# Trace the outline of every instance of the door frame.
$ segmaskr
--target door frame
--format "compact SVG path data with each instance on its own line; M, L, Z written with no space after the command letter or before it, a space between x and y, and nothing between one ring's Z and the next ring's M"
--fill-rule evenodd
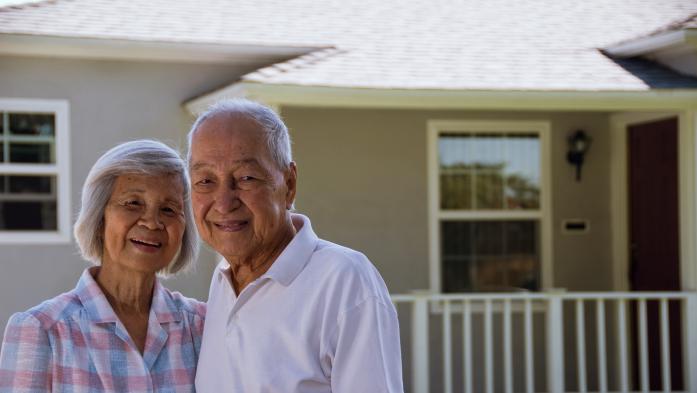
M628 277L629 259L629 216L627 127L632 124L656 121L672 117L678 117L678 199L680 246L680 274L681 290L697 290L697 244L694 240L697 236L697 195L695 188L697 172L695 168L695 153L697 149L697 140L695 133L697 126L697 117L693 110L683 112L629 112L615 113L610 116L610 204L611 208L613 289L617 291L630 291L630 285Z

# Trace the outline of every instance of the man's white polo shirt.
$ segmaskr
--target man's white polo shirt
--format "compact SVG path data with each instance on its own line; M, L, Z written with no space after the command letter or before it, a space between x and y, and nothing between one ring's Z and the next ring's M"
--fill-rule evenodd
M363 254L317 238L307 217L293 213L293 222L298 232L267 272L249 285L237 297L230 281L228 262L222 261L216 268L212 278L202 344L196 378L197 392L285 393L300 392L304 393L325 392L343 393L402 392L401 357L397 315L384 283L376 269Z

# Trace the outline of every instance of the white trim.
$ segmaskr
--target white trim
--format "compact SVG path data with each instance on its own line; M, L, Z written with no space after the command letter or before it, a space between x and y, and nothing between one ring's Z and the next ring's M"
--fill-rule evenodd
M688 109L697 107L697 89L674 89L623 91L541 91L416 89L387 89L266 84L251 82L239 82L187 101L183 104L192 114L196 114L222 98L233 97L245 97L262 101L268 104L280 104L292 106L371 108L446 109L549 110L582 111L667 110Z
M697 31L693 31L688 29L669 31L655 35L632 40L611 46L605 49L608 54L619 57L627 57L638 56L657 51L666 49L673 46L685 44L689 44L697 38Z
M697 291L697 244L695 240L697 236L697 161L696 157L697 151L697 111L685 111L679 115L678 135L679 179L679 202L680 234L680 255L681 289L685 291Z
M299 56L329 46L287 46L228 43L213 44L209 43L152 41L103 38L88 38L49 36L40 36L28 34L6 34L0 34L0 54L7 55L98 59L154 61L193 63L218 63L248 65L256 65L277 62L287 58Z
M539 219L540 227L540 246L541 290L553 287L552 238L551 158L550 125L549 121L505 121L473 120L428 120L427 125L427 190L429 245L429 278L430 292L441 293L440 224L441 220L460 219L501 219L522 218ZM440 198L438 164L438 136L441 131L487 131L507 133L531 133L539 135L540 145L540 209L533 212L517 211L512 212L490 211L459 211L439 210Z
M11 164L5 163L0 165L0 173L4 174L17 175L27 174L32 175L50 175L59 173L58 167L54 164L28 164L24 165L20 164ZM0 111L2 111L1 106L0 107Z
M457 210L441 210L437 213L441 220L499 220L522 219L538 219L542 218L542 212L537 210L533 211L524 211L526 210L514 211L486 210L475 210L471 211Z
M0 112L40 112L53 113L55 117L55 164L0 164L0 174L44 174L57 176L57 231L53 232L45 231L0 231L0 244L62 244L71 242L71 226L70 155L69 108L69 103L65 100L0 98Z
M440 200L440 195L438 169L438 134L440 130L438 123L431 121L427 121L427 185L428 189L427 196L428 223L429 245L429 288L432 293L441 293L440 238L439 234L440 230L439 206Z
M630 285L628 278L629 260L629 214L628 177L627 128L630 124L636 124L655 121L677 116L677 113L654 112L640 113L630 113L614 113L610 118L610 179L611 233L613 290L620 291L629 291Z

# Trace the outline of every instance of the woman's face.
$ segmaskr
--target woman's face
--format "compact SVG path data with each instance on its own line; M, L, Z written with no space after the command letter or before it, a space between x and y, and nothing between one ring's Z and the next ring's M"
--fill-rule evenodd
M180 248L185 227L183 187L177 176L173 175L153 176L134 174L123 174L116 179L112 193L104 212L104 245L102 261L103 266L111 263L110 267L153 274L169 265Z

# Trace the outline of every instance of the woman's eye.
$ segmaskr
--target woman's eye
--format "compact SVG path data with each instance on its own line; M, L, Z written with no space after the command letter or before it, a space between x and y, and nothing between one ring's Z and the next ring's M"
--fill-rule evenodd
M136 207L140 206L140 202L135 200L128 200L130 201L126 201L122 204L127 207Z

